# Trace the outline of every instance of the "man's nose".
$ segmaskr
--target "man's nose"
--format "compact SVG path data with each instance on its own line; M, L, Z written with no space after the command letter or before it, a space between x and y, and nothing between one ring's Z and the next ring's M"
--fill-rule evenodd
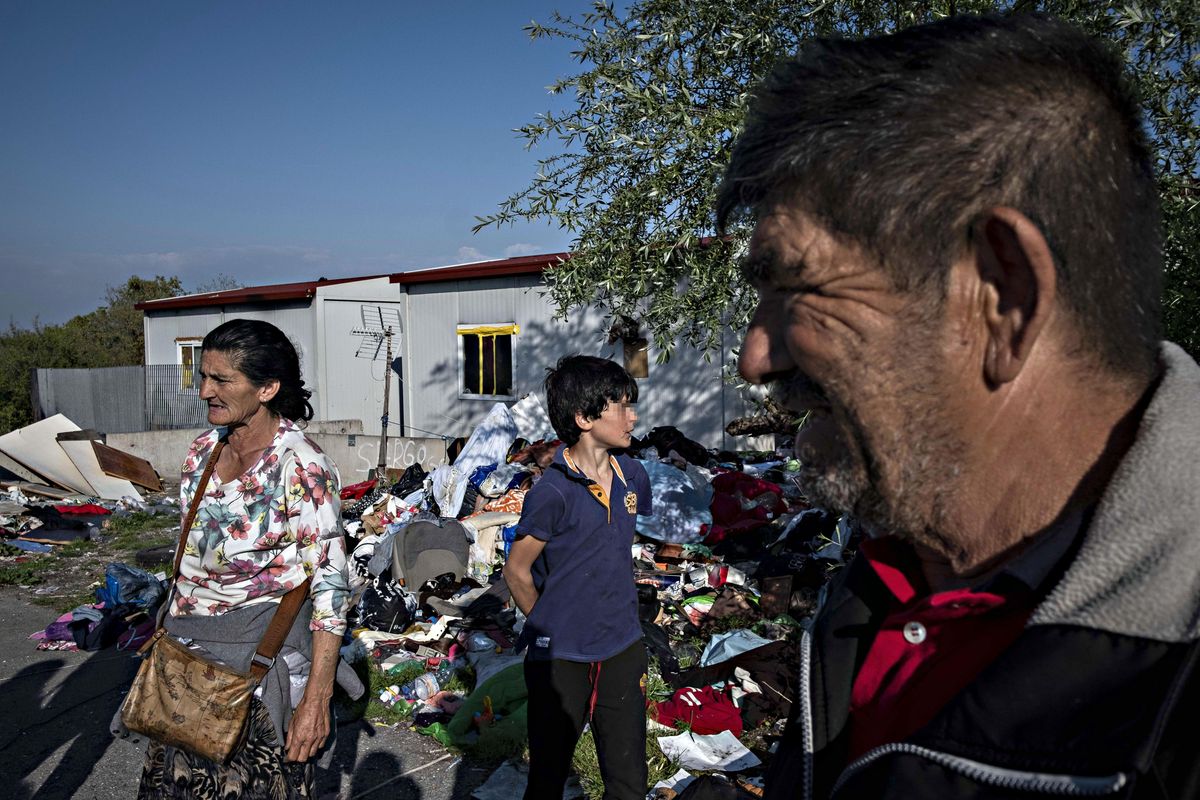
M743 340L738 361L738 371L750 384L763 384L771 382L780 374L793 370L794 366L784 343L780 321L774 318L760 303L750 322Z

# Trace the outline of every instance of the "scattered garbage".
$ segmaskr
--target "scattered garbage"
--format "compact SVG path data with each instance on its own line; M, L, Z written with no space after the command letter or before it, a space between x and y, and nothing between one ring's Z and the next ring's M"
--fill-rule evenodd
M809 505L790 478L799 466L775 453L730 453L708 449L668 425L632 441L627 454L640 460L650 477L654 514L639 518L632 558L644 638L650 657L646 713L663 735L652 737L671 766L653 792L680 793L705 773L728 774L736 785L753 794L796 695L800 636L824 583L857 544L850 523ZM537 402L510 407L497 403L452 461L427 474L418 464L342 488L342 511L351 559L351 648L386 676L374 695L386 707L410 709L413 727L449 747L505 755L520 754L526 739L524 655L514 649L525 620L511 600L501 573L526 496L559 447ZM139 493L157 480L157 475L64 418L53 418L0 437L0 455L29 473L0 486L0 533L6 546L0 559L28 558L62 544L102 535L106 520L142 510L179 515L177 499ZM75 608L32 636L43 649L134 647L144 640L162 594L162 578L138 566L169 561L173 546L137 555L137 564L109 564L95 603ZM510 796L525 775L510 762L476 796Z
M132 499L138 502L143 498L130 478L157 491L161 489L161 483L150 464L144 460L105 445L100 434L91 430L85 431L61 413L0 436L0 451L6 462L17 465L16 475L26 478L14 484L24 492L53 497L68 497L73 494L110 500ZM0 483L0 488L9 488L9 484Z
M639 517L632 556L646 646L651 655L647 712L665 734L654 738L677 774L654 791L682 793L698 773L728 774L737 786L753 795L795 697L799 638L822 585L854 544L849 523L808 505L790 477L799 466L773 454L738 454L708 450L673 427L661 427L634 441L626 452L641 461L650 477L654 515ZM343 488L343 514L351 548L356 622L352 632L381 671L405 674L380 693L384 705L408 704L413 727L447 746L490 753L521 753L526 736L523 654L513 650L525 619L512 605L501 571L527 494L562 443L530 435L548 435L540 407L507 408L498 403L452 461L427 474L418 466ZM492 780L523 783L521 768L509 764ZM426 658L425 671L414 675L409 666Z

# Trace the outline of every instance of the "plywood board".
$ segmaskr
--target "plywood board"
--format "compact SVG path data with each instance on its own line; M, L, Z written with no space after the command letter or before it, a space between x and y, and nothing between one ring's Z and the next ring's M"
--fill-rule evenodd
M58 433L80 430L79 426L60 413L54 416L0 436L0 451L29 468L53 483L80 493L94 496L93 488L56 440Z
M107 475L126 479L133 483L154 491L162 491L162 485L159 476L151 464L146 460L96 441L92 442L95 456L101 468Z
M96 457L92 441L62 440L56 443L68 456L93 489L96 497L111 500L119 500L125 497L131 497L141 500L141 496L136 487L128 480L107 475L102 469Z
M0 451L0 466L24 480L37 482L43 480L26 467Z

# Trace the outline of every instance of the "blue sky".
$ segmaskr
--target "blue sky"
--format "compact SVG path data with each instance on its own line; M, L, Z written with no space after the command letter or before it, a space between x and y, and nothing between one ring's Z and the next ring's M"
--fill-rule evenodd
M559 229L539 224L470 234L475 215L492 212L499 200L529 183L539 151L527 152L512 129L563 103L545 90L556 78L579 71L564 42L529 39L521 28L532 19L548 23L552 10L574 15L587 9L587 0L508 2L177 2L0 0L0 325L55 324L101 305L106 286L122 284L131 275L178 275L189 288L224 273L248 285L382 272L566 249L570 239Z

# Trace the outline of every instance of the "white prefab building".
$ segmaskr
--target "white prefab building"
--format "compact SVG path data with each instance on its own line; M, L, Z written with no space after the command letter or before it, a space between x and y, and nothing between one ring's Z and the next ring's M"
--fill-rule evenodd
M726 331L720 358L680 345L662 365L627 326L623 338L610 336L611 321L592 308L572 311L566 320L557 319L544 291L543 271L556 265L565 254L550 254L374 276L254 287L144 302L145 364L183 364L182 397L195 392L191 372L203 335L224 321L239 317L267 320L284 330L298 347L317 420L361 420L367 434L380 432L385 380L389 380L389 436L466 436L497 401L515 402L528 393L541 394L545 370L565 354L596 354L626 364L639 379L639 435L658 425L672 425L707 447L744 448L758 443L725 437L725 424L751 410L741 392L722 378L738 336ZM375 348L381 321L394 332L391 371L383 347Z

